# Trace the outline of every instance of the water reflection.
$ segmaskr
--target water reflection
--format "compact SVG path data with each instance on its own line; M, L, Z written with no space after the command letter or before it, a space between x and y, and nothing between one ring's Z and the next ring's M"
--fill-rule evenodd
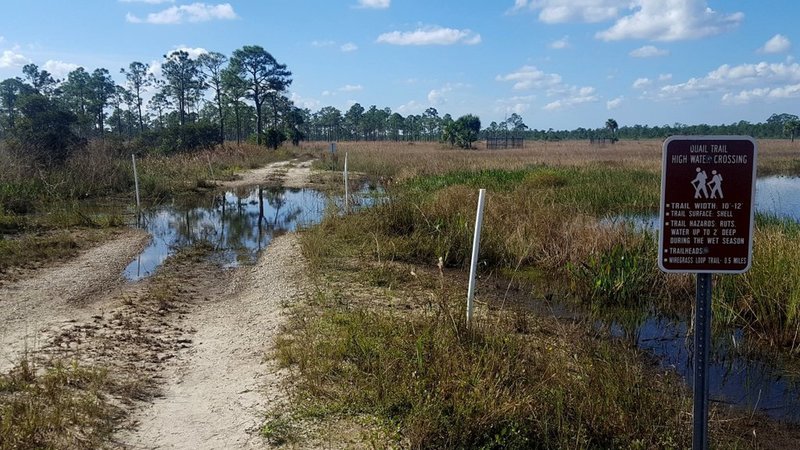
M162 262L178 248L205 241L215 248L214 257L226 266L234 266L242 262L253 261L259 251L267 245L275 235L319 222L327 206L340 203L342 199L335 199L311 189L260 188L256 187L240 192L227 192L208 198L162 205L144 212L141 217L141 224L152 236L151 244L124 270L124 276L131 281L151 275ZM372 202L369 196L357 195L356 205L367 206Z
M774 176L770 177L758 178L756 186L756 208L758 212L762 213L775 215L782 218L791 218L800 222L800 177L794 177Z
M800 379L791 376L779 368L766 362L768 358L757 360L742 356L739 348L745 344L745 334L741 329L734 329L714 335L712 340L713 344L709 366L709 394L712 401L735 405L750 410L757 410L778 419L800 422ZM612 335L627 340L639 348L647 351L658 359L660 366L673 369L688 382L693 375L693 341L687 321L651 313L642 316L640 321L633 328L631 323L611 322L610 329Z

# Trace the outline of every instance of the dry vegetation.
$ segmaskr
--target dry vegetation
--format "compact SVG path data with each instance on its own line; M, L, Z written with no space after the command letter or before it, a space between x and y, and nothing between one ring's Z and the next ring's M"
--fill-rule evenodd
M583 142L536 142L520 150L456 150L432 143L339 143L338 168L348 151L350 168L385 183L386 202L356 215L327 217L320 226L304 233L305 251L318 275L320 291L309 307L300 309L278 354L283 363L298 369L300 417L375 416L404 443L418 448L669 448L687 446L690 434L687 393L671 374L660 374L649 359L621 342L609 342L588 323L556 324L506 303L507 288L515 284L528 303L546 304L552 294L572 296L601 314L625 313L623 320L641 320L654 305L669 305L669 298L684 299L692 294L691 276L666 276L657 270L654 236L629 225L604 222L603 217L631 214L652 214L657 211L661 157L660 141L624 142L600 147ZM749 276L721 281L716 313L731 325L747 325L766 345L779 347L794 360L800 319L798 278L775 280L771 265L800 259L798 226L766 217L758 221L756 260ZM462 280L468 260L478 187L489 189L481 247L481 274L504 274L497 294L484 282L478 301L484 305L474 330L463 328L463 283L419 282L440 259L450 277ZM791 434L784 441L771 421L753 425L751 415L717 409L713 415L714 444L723 447L795 447L799 437ZM785 141L761 141L759 173L800 173L800 149ZM331 167L326 144L316 144L322 167ZM674 308L687 315L685 300Z
M540 141L526 142L524 149L496 150L485 150L480 142L476 143L477 150L469 151L448 147L438 143L344 142L339 144L339 154L350 153L350 170L360 170L372 175L392 177L398 181L419 175L440 174L455 171L473 171L487 169L517 170L540 164L563 166L579 166L594 165L631 168L659 172L661 167L661 154L662 140L623 141L612 144L592 144L586 141L570 141L552 142ZM759 174L800 174L800 141L793 143L787 140L759 140ZM306 144L324 150L325 144Z

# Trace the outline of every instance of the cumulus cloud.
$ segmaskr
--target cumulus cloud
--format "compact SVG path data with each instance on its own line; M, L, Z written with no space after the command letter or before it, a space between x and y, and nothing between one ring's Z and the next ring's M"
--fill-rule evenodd
M654 46L650 45L646 45L630 52L629 55L636 58L647 58L664 56L669 55L669 51L664 49L660 49Z
M311 42L311 46L320 48L324 47L328 47L336 45L336 42L332 40L315 40Z
M744 64L732 66L725 64L710 72L705 76L692 78L682 83L665 85L658 90L657 99L678 100L716 93L720 95L723 102L740 104L752 101L787 98L793 98L796 94L796 88L800 81L800 63L771 63L762 62L755 64Z
M429 105L434 106L440 106L446 104L448 101L448 94L458 89L466 87L467 85L460 83L446 83L443 87L429 91L427 98Z
M193 23L205 22L215 20L232 20L238 18L233 8L230 3L217 4L215 5L203 3L194 3L187 5L183 5L173 6L158 12L150 13L145 17L141 18L131 13L127 13L126 20L131 23L144 23L160 25L170 25L181 24L186 22Z
M506 75L496 75L496 81L508 81L513 82L513 90L525 90L537 88L551 87L561 83L562 78L559 74L551 73L547 73L533 66L525 65L519 69Z
M759 50L762 53L783 53L787 51L791 48L791 41L786 37L780 34L776 34L763 45Z
M54 60L48 60L42 65L43 69L48 71L54 78L59 79L63 79L72 71L78 68L80 65L72 63L67 63L62 61Z
M729 14L718 13L707 6L706 0L638 0L633 14L622 17L609 29L597 33L595 37L607 41L614 41L628 39L643 39L661 41L673 41L693 39L697 39L719 34L738 26L744 20L744 14L740 12Z
M569 36L565 36L562 38L557 40L550 43L549 47L553 49L565 49L569 47L570 46L569 41Z
M648 78L637 78L632 85L633 89L643 89L652 85L652 81Z
M495 112L505 115L514 113L518 114L522 114L530 110L536 97L535 95L529 95L525 96L517 96L496 100Z
M543 109L548 110L559 110L585 103L594 102L598 100L595 88L591 87L583 87L571 86L563 93L562 97L545 105Z
M616 18L629 2L616 0L516 0L512 11L530 10L539 12L538 16L540 21L547 23L561 23L578 21L591 23L604 21Z
M729 14L717 12L708 7L707 0L516 0L511 12L527 10L537 12L540 21L552 24L556 23L579 22L595 23L611 21L616 21L609 29L597 33L595 37L608 41L630 39L643 39L661 41L671 41L701 38L722 33L736 26L743 21L744 15L739 12Z
M358 8L377 9L386 9L390 7L391 0L358 0Z
M565 84L562 80L561 75L554 73L547 73L533 66L526 65L515 71L504 75L497 75L495 80L514 83L512 89L520 91L531 90L535 89L544 90L547 96L554 99L543 108L551 111L598 100L594 87L582 87Z
M340 50L343 52L352 52L358 50L358 46L352 42L348 42L340 46Z
M21 67L31 62L28 58L21 54L15 52L11 50L5 50L0 56L0 68L4 68Z
M608 110L612 110L618 108L622 103L624 99L624 97L618 97L613 99L606 102L606 106Z
M481 38L480 34L475 33L468 29L463 30L434 26L419 28L417 30L405 32L395 31L382 34L377 38L377 42L394 45L452 45L456 44L475 45L481 43Z
M173 52L182 51L186 52L189 56L190 59L197 59L200 55L204 54L209 53L206 49L202 48L196 48L188 47L184 45L180 45L173 48L168 54L169 55L173 53Z
M773 88L757 88L749 90L743 90L737 93L727 93L723 95L722 102L728 104L747 104L756 101L771 101L796 98L800 97L800 83Z

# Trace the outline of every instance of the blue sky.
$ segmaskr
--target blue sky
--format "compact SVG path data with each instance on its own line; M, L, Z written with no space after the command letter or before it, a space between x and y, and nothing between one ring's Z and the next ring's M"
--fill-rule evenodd
M610 116L622 125L643 124L760 122L774 112L800 113L800 64L794 59L800 38L796 21L800 14L800 3L795 0L748 1L744 0L341 0L238 0L197 2L177 0L7 0L0 16L0 78L21 76L21 66L31 61L61 77L79 64L89 70L105 66L122 82L118 69L136 60L151 64L156 70L163 55L177 48L230 53L243 45L260 44L293 71L292 97L297 105L315 110L330 104L344 111L354 102L388 108L405 115L422 113L429 106L456 116L472 112L480 116L484 126L518 112L531 128L601 127Z

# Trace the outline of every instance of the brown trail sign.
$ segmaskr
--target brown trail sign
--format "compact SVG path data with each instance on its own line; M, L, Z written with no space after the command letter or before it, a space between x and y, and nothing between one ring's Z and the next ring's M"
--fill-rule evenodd
M757 145L751 137L737 136L672 136L665 141L663 147L662 185L658 262L660 268L665 272L696 273L696 299L694 324L693 387L693 450L704 450L708 449L708 361L711 342L711 321L712 273L744 273L751 266Z
M675 136L665 140L663 152L662 186L659 249L659 266L664 272L695 273L744 273L751 265L755 174L757 149L755 141L749 137L725 136Z

